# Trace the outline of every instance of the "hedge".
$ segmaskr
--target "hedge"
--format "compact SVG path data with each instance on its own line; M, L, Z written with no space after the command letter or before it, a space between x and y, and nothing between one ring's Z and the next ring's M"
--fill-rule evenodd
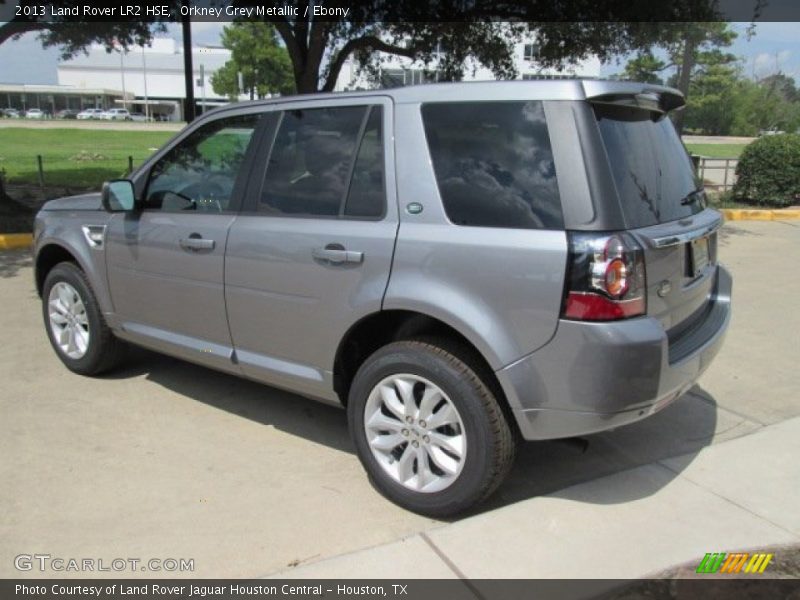
M762 137L747 146L742 153L736 168L737 181L733 189L733 195L736 199L773 207L784 207L800 202L800 134L777 134Z

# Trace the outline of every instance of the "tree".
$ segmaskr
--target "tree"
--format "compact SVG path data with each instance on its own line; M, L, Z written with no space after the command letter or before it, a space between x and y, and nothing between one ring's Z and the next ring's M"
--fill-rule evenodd
M245 89L249 94L251 99L273 93L289 94L294 92L294 81L289 56L285 48L279 45L277 35L274 28L271 24L258 21L238 21L224 28L221 37L223 46L231 51L231 59L212 76L211 83L215 93L234 99ZM240 91L238 77L241 72L244 89Z
M800 101L787 99L780 91L773 88L769 81L762 80L757 82L742 78L738 83L737 87L734 92L735 104L735 114L731 129L731 134L736 135L753 136L764 130L781 130L789 132L796 131L800 125Z
M779 72L764 77L758 81L759 85L777 94L785 100L789 102L795 102L800 101L800 91L796 86L795 80L791 77Z
M691 79L685 115L685 124L687 128L701 130L708 135L729 135L741 106L738 96L741 85L737 68L724 64L709 65Z
M618 54L641 50L666 42L665 29L646 21L710 21L718 17L713 0L652 3L646 7L622 0L598 0L577 5L566 0L524 0L502 3L489 0L438 0L431 3L412 0L369 0L345 4L334 0L323 5L327 9L348 6L348 16L313 16L313 10L323 4L312 0L273 0L259 3L268 13L289 54L296 88L299 93L333 90L344 62L352 57L361 69L376 69L385 55L403 56L430 65L435 59L439 79L458 79L471 62L479 61L501 79L516 76L513 58L514 45L523 34L534 36L539 49L538 64L543 67L570 65L593 55L605 61ZM289 6L298 17L288 18L276 15ZM234 0L236 5L255 5L247 0Z
M23 12L28 11L28 16L16 16L5 22L0 22L0 44L30 32L39 32L44 47L59 46L62 58L67 59L82 51L93 43L103 44L109 52L120 47L126 49L132 45L144 45L150 42L154 33L165 31L165 21L156 20L144 21L129 20L120 22L93 21L82 17L64 16L52 16L52 9L57 8L66 15L71 9L80 13L87 2L79 0L68 0L61 2L41 2L34 0L22 0L18 3ZM0 10L11 12L13 5L5 0L0 0ZM171 7L177 3L166 0L162 3ZM40 14L44 9L47 20Z
M688 98L690 94L690 85L692 77L698 69L703 69L711 66L718 67L725 64L733 64L737 58L731 54L722 52L721 48L729 47L737 37L737 33L731 30L728 23L722 22L707 22L705 23L681 23L670 29L675 38L666 44L667 50L672 63L676 67L675 86ZM686 111L678 111L674 117L675 128L682 133Z
M659 74L670 66L663 61L655 57L650 49L640 53L627 63L622 75L622 79L662 85L664 80Z
M687 109L674 113L673 120L678 131L682 132L685 120L692 111L693 78L711 74L708 69L713 69L714 78L729 76L724 67L734 65L737 59L734 55L721 51L730 46L738 35L724 22L685 22L683 23L664 23L660 25L662 30L661 41L653 44L666 50L668 61L662 61L654 56L651 47L638 52L636 56L627 63L623 75L625 79L637 80L658 84L661 80L658 74L668 69L674 69L674 74L668 79L668 84L678 88L687 99ZM696 111L699 104L694 103ZM710 78L705 84L710 84Z

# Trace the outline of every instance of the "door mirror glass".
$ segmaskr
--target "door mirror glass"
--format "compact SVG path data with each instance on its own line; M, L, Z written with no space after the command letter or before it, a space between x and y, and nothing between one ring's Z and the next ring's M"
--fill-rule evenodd
M135 192L133 184L130 180L122 179L118 180L113 180L105 183L102 190L102 203L104 208L109 212L125 212L134 210L136 205L135 198Z

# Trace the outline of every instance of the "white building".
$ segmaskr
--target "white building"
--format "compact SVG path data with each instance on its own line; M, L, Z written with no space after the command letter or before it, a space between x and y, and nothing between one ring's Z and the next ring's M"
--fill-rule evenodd
M68 86L75 89L113 87L136 97L133 101L117 99L118 106L124 105L132 112L136 111L171 120L183 120L183 103L185 99L184 58L181 45L171 38L156 38L149 47L133 46L126 52L107 52L103 45L92 45L87 55L80 54L69 60L59 62L57 69L59 85ZM211 85L211 76L230 59L230 51L220 47L196 47L192 50L194 93L199 115L204 106L208 108L227 103L228 99L215 94Z
M356 61L350 56L343 65L335 87L336 91L363 89L373 89L377 87L391 87L434 82L438 80L436 60L427 65L419 61L414 61L405 57L381 53L382 61L378 80L372 80L359 71ZM514 48L513 57L518 79L589 78L600 78L601 63L597 57L593 57L563 69L544 69L537 64L538 47L532 39L517 43ZM494 73L488 68L478 63L474 63L466 68L463 77L463 81L487 81L496 79Z
M156 38L148 47L134 46L125 52L117 51L108 52L103 45L92 45L86 54L80 54L57 65L58 85L46 90L36 91L7 86L0 87L0 93L6 92L8 106L45 106L54 108L125 107L132 112L140 112L154 118L172 120L183 120L185 99L184 60L182 45L171 38ZM334 89L338 91L392 87L438 81L436 60L428 65L399 56L382 54L383 61L379 75L375 80L360 72L352 57L344 63ZM197 113L217 105L225 104L230 100L215 94L210 82L212 75L230 59L231 51L220 47L196 47L192 50L194 91ZM514 49L514 63L520 79L576 77L593 78L600 76L600 62L595 56L563 70L540 68L536 61L537 47L533 40L517 43ZM464 74L464 81L495 80L492 71L477 63L469 65ZM239 99L244 101L248 97L243 95Z

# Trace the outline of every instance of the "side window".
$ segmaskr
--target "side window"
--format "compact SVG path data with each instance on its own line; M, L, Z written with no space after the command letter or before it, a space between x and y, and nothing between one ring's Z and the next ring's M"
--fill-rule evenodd
M542 103L537 101L522 102L427 103L422 108L423 122L437 182L447 216L456 225L536 229L563 229L563 219L550 140Z
M381 218L384 214L385 201L384 180L385 182L382 126L382 106L373 106L370 111L359 148L344 208L344 216L367 218Z
M145 196L145 208L151 210L221 212L228 210L235 183L260 115L254 114L216 120L198 129L158 161L151 170Z
M383 162L380 129L380 107L351 106L286 111L283 115L270 155L259 205L259 211L281 215L326 216L341 216L346 203L348 216L379 216L383 214ZM358 138L363 130L370 135ZM378 202L382 205L378 208L372 206Z

